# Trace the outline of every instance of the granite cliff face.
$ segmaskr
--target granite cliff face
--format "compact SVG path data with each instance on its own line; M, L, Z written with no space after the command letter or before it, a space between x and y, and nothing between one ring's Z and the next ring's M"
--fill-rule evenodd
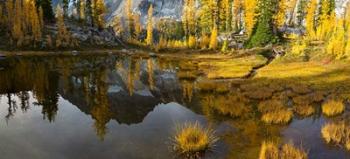
M141 16L141 20L144 21L147 16L147 12L150 5L153 4L154 10L154 17L157 18L165 18L180 19L182 14L182 12L183 0L133 0L133 12L139 13ZM125 14L125 7L126 0L106 0L106 4L109 11L109 12L106 17L108 21L112 21L113 18L117 16L124 16Z

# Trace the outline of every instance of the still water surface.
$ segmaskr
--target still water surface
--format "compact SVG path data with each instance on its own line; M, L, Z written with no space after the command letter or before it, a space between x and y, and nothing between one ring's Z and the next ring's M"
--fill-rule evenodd
M301 146L309 152L309 158L316 159L343 159L350 158L350 154L341 148L328 145L322 140L320 132L323 124L330 120L318 114L304 118L294 118L292 122L286 125L268 125L261 122L258 114L255 110L232 112L233 117L215 109L215 105L233 106L229 109L235 110L234 106L243 103L255 103L263 99L250 99L243 96L239 87L246 81L228 80L208 80L196 67L197 61L171 57L154 58L145 56L114 56L41 57L8 58L0 61L0 158L7 159L20 159L24 158L35 159L89 159L93 158L110 159L155 159L180 158L172 150L172 138L176 125L197 120L204 125L213 127L220 138L214 149L206 154L206 158L217 158L248 159L258 158L261 143L266 140L271 139L283 142L291 142ZM212 91L200 83L205 80L216 84ZM196 76L184 77L184 74L193 74L194 71Z

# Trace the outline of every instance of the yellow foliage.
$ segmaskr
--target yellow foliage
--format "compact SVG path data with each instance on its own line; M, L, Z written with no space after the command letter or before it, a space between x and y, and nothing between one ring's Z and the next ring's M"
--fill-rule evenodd
M244 17L246 33L249 37L251 35L256 22L256 18L258 14L257 14L256 10L258 5L258 0L244 0L244 6L245 12Z
M311 0L308 5L306 17L305 19L306 23L306 32L309 39L314 39L316 35L315 30L315 16L317 8L317 0Z
M307 45L306 40L302 39L299 39L295 40L293 43L292 41L291 48L291 54L301 56L299 55L303 55L305 54L305 50L307 47Z
M195 33L196 27L196 11L195 0L185 0L184 3L183 11L182 22L186 37L187 36L189 36Z
M286 16L287 4L287 0L280 0L278 3L278 11L274 18L275 19L275 23L277 26L278 27L283 27L284 23L285 25Z
M147 34L146 43L148 46L152 46L153 44L153 6L152 4L148 10L147 29Z
M213 29L212 30L212 31L210 39L209 48L212 49L216 49L218 44L217 38L218 34L218 29L216 25L215 25Z
M186 123L182 126L178 127L174 139L175 140L174 147L177 151L184 154L200 152L213 148L214 145L218 140L217 136L216 138L212 129L203 127L197 122L194 123Z
M58 31L56 37L56 46L57 48L62 47L67 47L71 46L72 47L76 45L72 38L70 33L67 29L65 25L64 20L63 9L62 9L59 4L56 9L56 15Z
M200 43L201 49L205 49L208 48L210 41L210 40L209 36L204 33L203 32Z
M196 48L196 37L191 35L190 37L189 35L188 43L188 47L191 48Z
M333 33L331 38L329 40L326 47L326 52L329 54L334 55L338 58L340 58L344 56L346 44L345 37L345 31L343 27L343 23L344 24L342 20L339 20L336 28Z

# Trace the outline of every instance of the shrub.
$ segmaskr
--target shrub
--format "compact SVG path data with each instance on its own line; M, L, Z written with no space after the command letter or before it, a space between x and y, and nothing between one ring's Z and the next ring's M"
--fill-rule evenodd
M174 146L175 150L183 154L188 154L202 152L210 149L214 147L214 145L218 140L218 139L215 135L213 130L209 128L204 128L197 122L194 123L185 123L184 125L177 128L176 134L174 138L175 141Z

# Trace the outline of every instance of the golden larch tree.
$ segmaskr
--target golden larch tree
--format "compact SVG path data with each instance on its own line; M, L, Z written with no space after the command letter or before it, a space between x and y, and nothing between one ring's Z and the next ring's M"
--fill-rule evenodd
M213 26L215 27L213 27L210 39L209 48L212 49L216 49L218 44L217 38L218 34L218 29L216 25Z
M249 36L252 34L254 27L256 23L256 19L257 15L258 15L256 10L258 5L258 0L244 0L244 18L246 34Z
M278 9L277 13L274 18L276 26L279 27L283 27L285 23L286 19L287 6L288 4L287 5L287 0L280 0L278 3Z
M316 35L315 30L315 16L317 8L317 0L311 0L308 4L306 18L305 17L306 25L306 30L307 38L310 39L314 39Z
M65 25L64 20L64 16L62 7L59 4L56 9L56 21L58 29L58 31L56 37L56 46L57 48L62 47L68 47L70 45L71 39L70 33L68 31Z
M153 5L151 5L148 10L147 29L147 34L146 43L148 46L152 46L153 44Z

